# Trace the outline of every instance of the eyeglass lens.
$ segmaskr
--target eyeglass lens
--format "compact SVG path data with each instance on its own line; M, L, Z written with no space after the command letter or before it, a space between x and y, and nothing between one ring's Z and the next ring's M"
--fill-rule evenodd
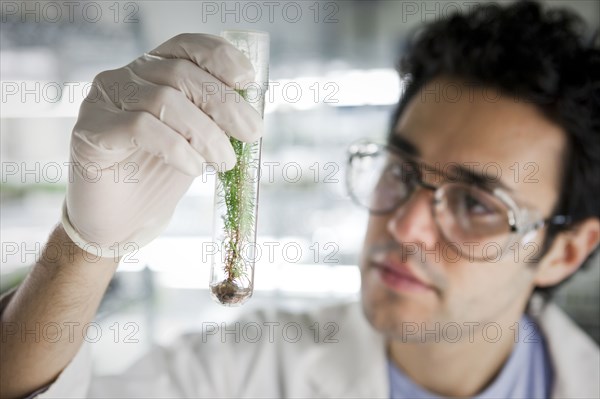
M436 190L433 202L436 221L445 239L453 245L458 246L463 253L471 247L495 245L501 248L505 245L511 232L508 215L510 211L507 205L491 193L475 185L456 181L458 182L447 182ZM358 152L350 158L349 179L350 193L357 202L376 214L384 214L392 212L406 203L417 188L423 184L418 164L381 146L375 151Z

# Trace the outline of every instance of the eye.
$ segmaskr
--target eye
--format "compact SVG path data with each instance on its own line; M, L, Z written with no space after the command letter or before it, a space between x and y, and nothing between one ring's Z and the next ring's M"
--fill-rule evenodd
M389 165L388 172L389 176L395 180L401 180L403 179L405 175L405 171L403 170L402 165L397 163L394 163Z
M390 179L399 182L406 184L414 183L412 182L417 179L417 175L415 170L413 166L409 163L405 161L396 161L389 164L386 172Z
M469 214L478 215L488 215L496 213L491 207L487 206L484 202L480 201L477 197L466 192L463 200L465 208Z

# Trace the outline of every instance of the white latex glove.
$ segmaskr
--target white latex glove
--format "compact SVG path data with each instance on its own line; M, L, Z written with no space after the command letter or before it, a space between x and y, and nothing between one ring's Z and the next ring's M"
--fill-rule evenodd
M255 73L251 64L245 56L221 37L202 34L183 34L173 38L122 68L103 72L98 75L88 96L81 106L78 119L71 137L71 163L66 199L63 209L62 223L69 237L79 246L90 253L106 257L121 256L142 247L160 234L169 222L176 205L195 178L204 171L207 163L216 164L218 170L230 170L235 164L235 155L227 134L244 141L257 141L262 133L263 123L259 114L233 90L253 81Z

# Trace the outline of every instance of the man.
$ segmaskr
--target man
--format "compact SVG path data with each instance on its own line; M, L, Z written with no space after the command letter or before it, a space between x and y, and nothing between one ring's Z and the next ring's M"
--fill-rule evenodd
M48 396L327 397L378 397L411 398L446 396L475 397L599 397L599 348L556 307L532 291L559 284L577 271L599 243L600 159L598 77L600 52L582 44L576 18L565 12L543 12L537 4L521 2L504 8L486 6L430 25L412 42L401 66L409 81L395 116L387 145L363 142L352 145L349 163L349 189L355 201L371 210L361 261L362 301L299 316L271 311L246 316L248 322L295 322L305 332L298 340L262 339L252 342L221 342L200 334L185 336L169 348L157 348L121 376L89 380L89 360L80 329L91 320L117 265L109 256L92 263L84 250L92 242L109 253L127 251L127 243L145 244L161 232L178 201L207 160L229 169L235 161L224 131L243 140L255 140L263 129L260 119L244 101L220 101L220 96L202 98L203 83L243 84L252 78L252 69L237 51L217 37L182 34L125 67L98 75L95 96L101 100L84 102L72 136L71 155L78 163L97 162L104 167L131 162L139 166L135 184L116 183L112 175L90 184L77 167L67 195L62 224L52 234L41 259L18 290L4 301L3 324L14 326L51 323L73 327L74 334L61 334L54 342L25 340L7 328L2 330L2 396L19 397L46 390ZM307 333L314 324L334 326L335 340L316 339ZM126 82L136 83L140 101L126 102ZM118 98L110 98L101 88L116 84L123 90ZM67 246L75 250L58 256L50 249Z

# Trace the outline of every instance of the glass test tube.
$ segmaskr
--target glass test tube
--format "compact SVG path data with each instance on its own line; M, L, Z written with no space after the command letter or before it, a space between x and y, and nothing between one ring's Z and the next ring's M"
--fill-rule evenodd
M256 230L262 139L252 143L245 143L230 137L237 159L236 165L231 171L217 173L215 193L214 218L214 228L213 237L218 251L212 256L210 287L211 295L215 301L225 306L239 306L252 296L254 285L254 272L256 249ZM230 42L250 60L256 72L255 81L244 87L235 88L241 96L249 102L262 117L264 113L265 94L268 87L269 33L256 31L231 31L223 31L220 35Z

